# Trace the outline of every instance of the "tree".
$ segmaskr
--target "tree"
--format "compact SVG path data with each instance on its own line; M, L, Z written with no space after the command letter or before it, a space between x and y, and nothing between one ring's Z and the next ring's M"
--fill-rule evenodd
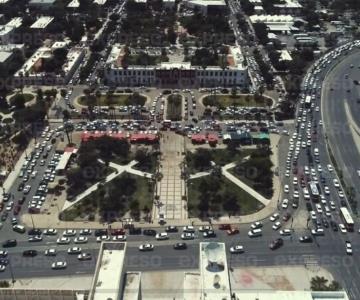
M231 91L231 95L234 99L237 95L237 88L236 87L232 87Z
M223 202L223 209L228 213L229 217L232 215L237 215L240 210L240 207L238 203L236 195L232 194L234 193L226 192L224 196L225 202Z
M311 277L310 287L312 291L326 291L328 287L327 286L328 280L324 277L316 276L312 278Z
M16 109L21 109L25 107L25 98L24 94L19 94L19 93L14 96L13 97L11 100L11 105L16 107Z

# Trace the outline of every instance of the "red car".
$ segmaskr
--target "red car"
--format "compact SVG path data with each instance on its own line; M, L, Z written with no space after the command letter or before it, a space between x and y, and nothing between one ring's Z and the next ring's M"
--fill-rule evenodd
M234 235L239 233L239 229L235 228L230 228L232 229L227 230L227 234L230 235Z
M113 229L111 230L111 234L112 236L121 235L125 235L126 233L127 232L123 229Z
M20 205L16 205L13 212L14 215L18 215L19 211L20 213L21 207Z
M220 224L219 226L219 230L231 230L231 225L229 224Z
M291 215L290 213L286 213L283 217L284 218L282 218L284 222L286 222L290 219Z

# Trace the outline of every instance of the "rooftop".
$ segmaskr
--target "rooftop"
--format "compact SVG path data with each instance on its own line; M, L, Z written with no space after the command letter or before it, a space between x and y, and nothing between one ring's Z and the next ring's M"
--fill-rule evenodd
M200 266L202 295L202 299L207 300L230 300L231 298L229 276L226 257L226 252L225 243L209 242L201 242L200 245Z
M125 276L125 283L123 296L122 300L138 300L141 288L140 286L141 278L141 273L139 272L127 272Z
M224 0L189 0L187 1L197 5L210 6L226 6L226 4Z
M243 300L349 300L345 292L322 292L300 291L263 291L253 292L241 291L237 292L236 290L236 296Z
M274 7L283 8L302 8L302 5L296 0L283 0L282 3L278 4L274 4Z
M80 56L83 55L84 51L84 49L82 48L72 48L68 53L66 62L63 66L63 70L65 73L66 74L73 68L74 64L76 64L77 63Z
M67 6L67 7L72 8L78 8L80 5L79 0L72 0Z
M292 61L292 58L288 50L284 49L286 50L282 50L278 51L280 52L280 60L283 61Z
M21 26L22 24L22 18L20 17L16 17L12 19L6 24L5 25L5 26L9 26L17 28Z
M55 18L48 16L42 16L33 23L30 27L30 28L37 29L43 29L47 27L53 20Z
M0 51L0 63L4 63L10 58L13 53L11 52Z
M112 242L103 242L101 246L97 263L95 273L96 274L93 281L92 286L89 297L90 300L118 299L120 294L121 288L121 282L123 270L123 264L125 256L126 247L126 243Z
M0 0L0 4L4 4L10 1L11 0Z
M94 0L93 4L94 3L100 5L104 5L105 4L107 0Z
M56 0L32 0L28 3L30 4L41 5L50 5L54 3L55 3Z

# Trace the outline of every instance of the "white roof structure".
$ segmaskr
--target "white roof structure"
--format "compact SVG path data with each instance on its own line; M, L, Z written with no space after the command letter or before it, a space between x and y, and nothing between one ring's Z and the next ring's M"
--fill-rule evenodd
M349 299L346 293L342 291L336 292L322 292L300 291L280 291L273 290L269 291L254 291L250 292L246 291L235 291L236 296L243 300L255 300L253 299L260 300L347 300Z
M69 8L77 8L81 5L80 4L79 0L73 0L66 6Z
M293 27L294 22L294 18L290 15L252 15L251 17L250 15L250 20L253 24L256 23L264 23L268 27L270 31L289 31L297 29Z
M125 256L126 248L126 243L112 242L103 242L100 249L92 285L89 296L88 300L120 299L120 295L122 291L122 287L121 283L123 274L123 265Z
M22 20L24 20L20 17L16 17L12 19L8 22L8 23L3 26L5 26L17 28L21 26L22 24Z
M11 52L0 51L0 63L4 63L14 54Z
M283 3L278 4L274 4L274 7L281 8L287 8L291 9L298 8L302 8L302 5L296 0L283 0Z
M42 16L31 25L30 28L37 29L43 29L47 27L53 20L55 18L48 16Z
M5 4L11 0L0 0L0 5L3 4Z
M201 242L200 245L200 269L201 279L202 293L203 299L212 300L230 300L231 296L229 274L226 257L226 250L225 243L209 242Z
M262 5L262 0L250 0L248 1L254 5Z
M67 60L65 64L63 66L63 70L65 73L66 74L73 68L74 64L76 64L80 58L84 53L84 49L82 48L71 48L67 55Z
M224 0L189 0L188 2L196 5L207 6L226 6L226 4Z
M280 61L292 61L292 58L288 50L285 49L283 50L278 51L280 52Z
M71 152L64 152L62 155L58 164L56 167L55 171L60 171L65 170L66 167L70 158L73 153Z
M103 5L108 1L106 0L94 0L93 4L94 2L94 4Z

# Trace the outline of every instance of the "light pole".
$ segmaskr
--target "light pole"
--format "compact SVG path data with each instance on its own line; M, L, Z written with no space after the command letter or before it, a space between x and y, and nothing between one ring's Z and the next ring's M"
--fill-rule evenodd
M11 263L11 259L9 258L8 262L9 261L10 276L11 275L12 281L13 287L15 282L16 282L13 271Z

